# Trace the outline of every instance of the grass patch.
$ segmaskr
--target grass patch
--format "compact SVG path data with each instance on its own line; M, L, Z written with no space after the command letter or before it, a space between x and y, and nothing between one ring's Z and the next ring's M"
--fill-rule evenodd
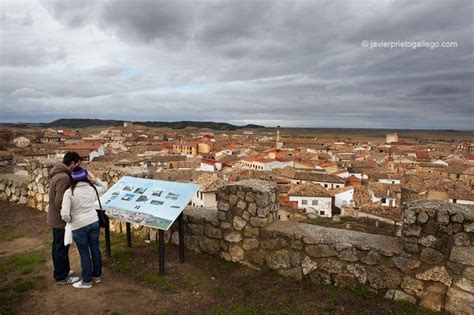
M372 291L363 286L356 286L349 289L351 293L352 297L362 300L368 300L373 299L376 297L376 293L375 293Z
M228 306L221 306L216 309L214 313L214 314L219 315L228 315L233 314L231 315L244 314L258 314L257 310L252 307L246 306L240 303L235 303Z
M26 234L26 232L21 229L17 229L11 230L0 226L0 240L5 241L10 241L19 238L24 237Z
M45 280L43 276L31 274L43 268L44 262L43 254L39 251L36 251L28 253L20 253L0 261L0 314L13 314L15 306L21 302L27 292L43 287ZM22 276L27 275L27 281Z
M167 277L161 277L155 272L148 271L144 273L143 273L141 277L142 280L147 284L151 286L163 288L167 293L172 293L176 292L176 289Z
M228 289L219 287L214 289L214 295L218 298L223 299L227 299L230 295Z
M438 312L424 308L415 305L406 301L391 301L397 306L399 306L396 308L400 309L400 313L405 314L427 315L448 315L451 313L445 312L447 311Z
M226 272L230 272L238 269L239 268L239 264L234 263L229 261L223 260L221 261L219 261L219 263L218 267L221 271Z
M6 274L13 271L17 271L23 274L27 274L31 273L34 267L41 266L43 265L44 261L43 255L41 251L33 251L33 252L17 254L8 258L4 260L0 261L0 274Z

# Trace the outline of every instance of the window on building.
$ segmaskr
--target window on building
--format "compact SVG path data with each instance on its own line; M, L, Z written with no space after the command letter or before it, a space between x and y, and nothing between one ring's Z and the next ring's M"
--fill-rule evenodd
M287 218L290 219L290 215L287 215Z
M312 200L312 205L314 206L318 205L318 200Z
M392 181L392 184L395 184L395 181Z
M304 199L301 201L302 206L303 205L307 205L308 203L308 201Z
M381 201L384 205L386 202L386 198L382 198Z
M328 185L326 184L323 185L325 186L323 187L328 188Z
M320 211L320 215L323 216L325 215L325 211Z
M339 185L335 185L336 188L339 188L341 186Z

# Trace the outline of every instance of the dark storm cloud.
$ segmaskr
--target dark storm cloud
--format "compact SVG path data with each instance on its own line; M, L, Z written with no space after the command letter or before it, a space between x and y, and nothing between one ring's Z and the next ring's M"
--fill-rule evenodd
M78 42L91 57L82 59L89 64L78 68L76 46L68 46L65 52L67 67L53 74L43 71L15 72L13 67L35 63L39 66L58 63L54 48L38 46L38 58L27 58L31 53L26 49L15 58L12 54L0 62L11 70L2 70L6 83L1 86L2 100L10 104L8 117L26 117L19 108L44 108L54 118L66 115L73 106L79 115L92 117L169 120L187 119L261 123L270 125L328 127L385 127L473 129L473 103L474 93L472 0L440 1L269 1L188 1L114 0L106 1L42 1L51 16L63 25L65 34L95 29L110 37L105 45L103 39L94 41L94 46L86 43L86 38L78 37ZM393 49L360 47L363 40L374 41L453 41L459 46L453 48L397 48ZM105 52L100 59L93 53L98 43Z

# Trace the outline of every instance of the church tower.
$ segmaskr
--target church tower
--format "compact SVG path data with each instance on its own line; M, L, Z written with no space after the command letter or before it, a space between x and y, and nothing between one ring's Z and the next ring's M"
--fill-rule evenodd
M280 138L280 126L277 126L276 144L276 149L281 150L283 145L283 143Z

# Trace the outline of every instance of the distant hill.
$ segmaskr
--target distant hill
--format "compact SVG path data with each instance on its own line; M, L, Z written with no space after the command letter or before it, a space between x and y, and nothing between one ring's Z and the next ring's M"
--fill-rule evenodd
M234 130L246 128L250 128L254 129L259 128L266 128L263 126L255 125L251 124L243 126L238 126L226 123L207 122L195 121L160 122L158 121L137 121L132 124L143 125L149 127L157 127L155 128L163 127L175 129L182 129L187 127L206 128L216 130ZM125 121L121 120L112 120L90 119L59 119L52 122L41 124L42 127L49 128L57 127L76 128L83 128L97 126L122 126Z

